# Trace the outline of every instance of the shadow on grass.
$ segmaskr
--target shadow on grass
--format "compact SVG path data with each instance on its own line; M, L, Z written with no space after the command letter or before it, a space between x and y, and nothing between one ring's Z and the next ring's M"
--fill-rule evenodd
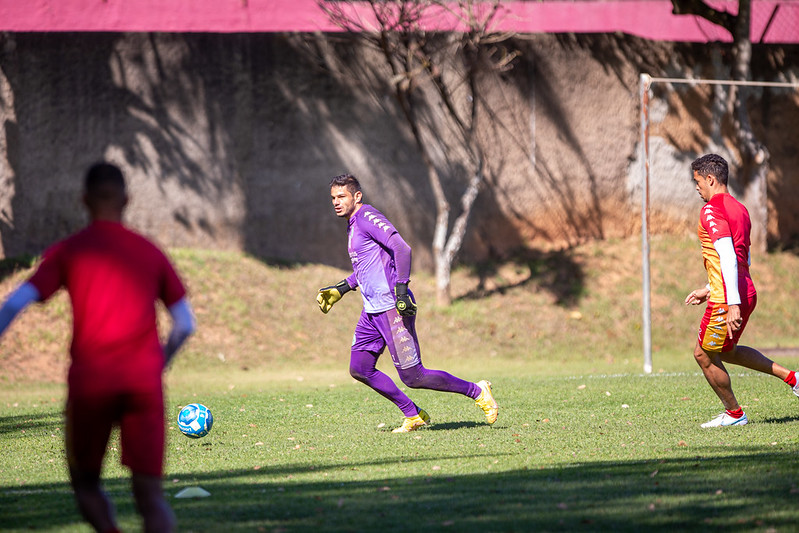
M183 531L419 531L702 531L722 528L726 531L793 530L798 517L795 507L798 466L794 451L756 454L742 449L730 456L715 458L711 456L647 461L584 463L538 469L464 475L441 472L434 475L347 481L325 479L332 471L380 469L384 471L408 462L407 458L368 463L353 463L311 466L300 464L256 470L236 470L206 473L169 473L178 483L167 483L167 491ZM62 528L79 521L66 483L0 488L3 522L23 529ZM123 524L135 522L126 479L112 479L106 483ZM172 498L181 488L198 485L212 493L209 498L190 500Z
M487 425L484 423L480 423L472 421L459 421L457 422L434 423L427 428L423 428L424 431L428 431L451 430L467 428L472 428Z
M777 424L782 424L794 422L799 421L799 416L784 416L786 417L773 418L769 418L762 420L762 423Z
M36 257L32 255L21 255L23 256L0 259L0 281L4 280L20 270L26 270L33 266L36 260Z
M558 250L548 252L526 248L515 252L510 260L501 262L495 261L482 262L471 266L473 272L479 279L478 287L456 299L463 300L479 299L496 293L503 294L508 290L535 282L554 296L557 304L561 306L571 306L576 304L584 289L585 275L582 267L574 258L570 249ZM488 279L498 277L500 266L511 264L526 271L525 275L517 281L496 284L493 288L488 289Z
M8 416L0 417L0 434L5 439L17 437L21 438L26 436L25 432L43 428L52 429L53 427L63 423L63 414L59 411L57 412L30 415Z

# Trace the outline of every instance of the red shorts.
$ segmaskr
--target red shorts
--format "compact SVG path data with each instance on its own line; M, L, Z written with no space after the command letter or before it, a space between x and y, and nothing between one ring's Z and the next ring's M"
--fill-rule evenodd
M700 325L698 339L703 350L712 353L718 353L732 351L737 344L757 303L757 296L754 295L743 299L740 308L742 323L740 328L734 332L731 339L727 334L726 315L728 311L728 305L710 302L709 301Z
M129 392L81 395L70 390L66 406L66 448L69 467L80 472L99 475L113 425L119 425L122 456L120 461L134 473L161 477L162 473L165 444L165 422L163 393L160 385L155 389L144 392Z

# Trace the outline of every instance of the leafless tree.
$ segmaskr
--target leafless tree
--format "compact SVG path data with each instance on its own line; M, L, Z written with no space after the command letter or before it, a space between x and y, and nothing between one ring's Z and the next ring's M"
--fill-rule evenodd
M758 140L751 127L747 105L747 91L745 86L730 86L728 105L731 110L732 122L742 161L739 175L739 179L744 195L744 199L753 217L753 227L752 242L761 252L766 250L767 204L767 176L769 168L769 153L766 147ZM751 77L752 43L750 35L751 21L751 0L738 0L738 14L734 14L714 8L702 0L671 0L674 14L690 14L699 16L725 29L732 35L731 78L737 81L750 81Z
M511 68L517 52L507 47L511 34L492 31L492 25L500 11L500 0L485 2L466 0L457 3L434 0L368 0L356 3L368 9L357 11L352 9L353 3L320 0L320 5L334 23L345 31L345 36L377 52L380 68L357 72L356 76L369 79L371 89L391 93L411 132L435 199L436 215L432 246L437 284L437 303L442 306L451 304L451 268L466 236L468 222L481 187L491 182L491 168L487 146L499 119L493 109L487 87L502 87L496 81L502 72ZM456 31L428 31L426 24L444 17L457 27ZM450 197L456 186L460 189L457 200L459 207L451 220L453 206ZM326 63L346 68L328 53ZM457 164L445 164L442 159L457 158Z

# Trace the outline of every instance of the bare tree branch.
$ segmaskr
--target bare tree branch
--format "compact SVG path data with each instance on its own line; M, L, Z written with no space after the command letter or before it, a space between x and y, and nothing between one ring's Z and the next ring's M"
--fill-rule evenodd
M729 92L733 124L737 146L741 159L741 171L738 177L744 198L753 217L752 242L757 250L766 251L767 203L767 178L770 154L766 146L758 140L751 125L747 103L747 88L732 86ZM730 77L736 80L749 80L751 76L752 45L750 36L752 0L738 0L738 10L737 15L715 9L701 0L672 0L674 14L694 14L722 27L729 31L733 39Z
M498 118L484 92L484 80L510 69L519 53L504 46L513 34L491 31L501 7L501 0L445 2L441 0L367 0L357 3L364 9L356 10L351 3L319 0L319 4L333 22L352 36L380 52L390 75L383 80L390 90L411 132L435 199L436 217L432 246L436 268L438 304L450 303L450 273L453 262L463 244L473 207L489 172L487 151L480 133L480 117ZM464 183L460 194L456 219L450 223L451 204L444 183ZM444 17L458 27L455 31L430 33L425 29L433 16ZM460 157L456 166L437 159ZM450 154L453 141L457 154ZM461 175L448 174L457 168Z
M696 15L724 28L733 34L735 30L736 21L737 17L725 11L718 10L709 5L702 0L671 0L673 7L672 12L677 15Z

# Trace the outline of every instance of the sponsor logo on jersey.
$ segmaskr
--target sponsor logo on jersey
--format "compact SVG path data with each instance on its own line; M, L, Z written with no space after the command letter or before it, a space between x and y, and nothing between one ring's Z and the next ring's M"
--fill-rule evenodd
M401 316L398 316L393 319L393 324L401 323L403 320Z

